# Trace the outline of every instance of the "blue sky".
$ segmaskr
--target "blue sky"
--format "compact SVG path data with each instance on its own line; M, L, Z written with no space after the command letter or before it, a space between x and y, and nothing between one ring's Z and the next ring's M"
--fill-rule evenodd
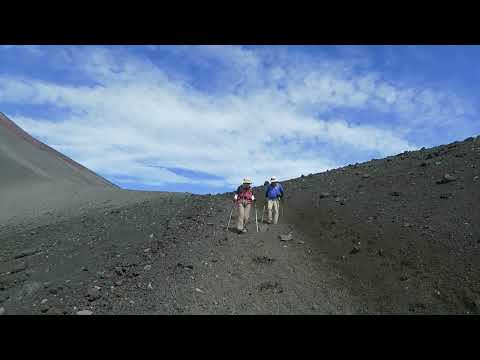
M250 176L257 186L273 175L283 180L411 150L443 144L480 134L478 111L480 88L480 46L118 46L5 46L0 46L0 110L34 136L119 185L130 189L216 193L232 190L244 176Z

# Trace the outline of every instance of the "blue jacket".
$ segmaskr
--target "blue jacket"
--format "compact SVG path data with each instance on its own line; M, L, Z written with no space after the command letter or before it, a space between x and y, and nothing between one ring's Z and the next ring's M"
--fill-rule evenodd
M277 183L276 187L275 187L270 184L267 188L266 193L266 198L273 200L283 196L284 192L283 188L282 188L281 184Z

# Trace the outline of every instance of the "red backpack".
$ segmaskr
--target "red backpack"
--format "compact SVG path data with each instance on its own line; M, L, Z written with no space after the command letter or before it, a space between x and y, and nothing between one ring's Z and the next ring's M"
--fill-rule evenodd
M246 200L251 204L253 200L252 201L253 192L251 188L252 187L248 187L240 186L238 189L238 197L237 202L244 200Z

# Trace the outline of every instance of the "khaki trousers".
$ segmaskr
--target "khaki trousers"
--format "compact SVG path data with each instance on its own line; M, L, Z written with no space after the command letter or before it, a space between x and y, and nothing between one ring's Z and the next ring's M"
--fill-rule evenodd
M240 201L238 205L238 210L239 210L238 214L237 223L237 230L242 231L247 224L249 219L250 212L251 206L247 201Z
M271 222L272 222L272 207L274 211L274 216L273 223L276 224L277 224L279 215L279 200L277 199L274 200L268 199L268 205L267 203L268 209L268 221Z

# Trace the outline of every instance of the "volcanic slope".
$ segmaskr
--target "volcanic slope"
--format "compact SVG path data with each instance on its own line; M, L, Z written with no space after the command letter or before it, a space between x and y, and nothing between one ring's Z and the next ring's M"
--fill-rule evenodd
M29 135L3 114L0 114L0 233L3 226L14 223L24 223L28 220L37 220L41 217L51 217L54 210L63 209L71 214L78 213L78 208L85 204L101 201L108 201L117 198L125 203L126 199L138 198L138 194L133 195L126 192L120 192L118 187L95 173Z
M399 155L298 178L283 182L286 193L279 225L260 224L260 232L256 232L254 210L246 234L238 235L225 227L232 205L233 193L212 196L181 193L151 193L110 189L102 196L92 196L69 213L53 203L49 216L32 216L7 222L0 231L0 306L5 314L74 314L84 309L96 314L309 314L412 314L423 313L462 314L479 312L480 237L477 205L479 198L480 137L447 145ZM256 190L258 216L260 220L263 206L264 186ZM278 235L292 234L292 241L281 241Z

